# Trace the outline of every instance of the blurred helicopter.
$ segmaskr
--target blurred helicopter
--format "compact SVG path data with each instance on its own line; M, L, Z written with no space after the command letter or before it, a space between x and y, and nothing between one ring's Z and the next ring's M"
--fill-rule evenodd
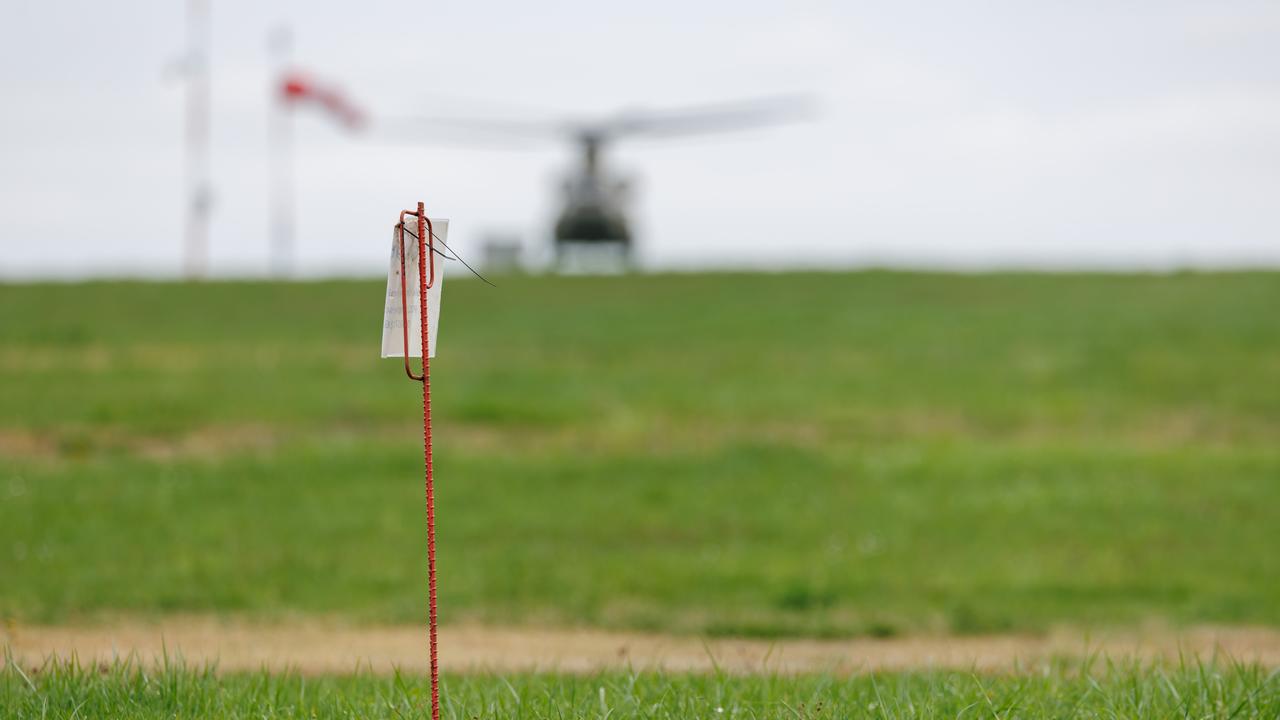
M433 139L567 139L575 146L578 161L562 183L562 203L553 230L556 266L564 270L577 250L613 249L625 269L634 266L634 237L628 215L630 182L624 177L607 169L602 158L606 146L624 137L666 138L745 129L810 118L814 110L810 97L789 95L660 111L630 110L591 120L565 120L546 122L446 117L422 117L399 123L400 128L431 132Z

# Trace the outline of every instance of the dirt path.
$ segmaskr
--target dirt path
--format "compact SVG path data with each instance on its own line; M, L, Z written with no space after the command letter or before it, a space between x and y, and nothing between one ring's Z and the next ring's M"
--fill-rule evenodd
M441 662L445 670L553 670L580 672L606 668L661 668L671 670L710 671L717 666L734 673L826 671L842 673L872 670L947 668L1002 670L1051 658L1100 652L1114 658L1177 657L1180 651L1207 657L1218 651L1236 659L1280 668L1280 629L1203 627L1177 633L1150 631L1087 638L1065 632L1042 636L923 637L841 640L703 640L697 638L589 630L551 630L453 626L441 631ZM89 627L15 626L0 631L0 645L7 645L24 664L36 664L49 655L97 661L136 652L143 660L157 660L165 652L197 664L215 660L222 671L290 668L308 674L353 672L357 667L385 673L395 667L415 672L427 669L426 631L418 627L356 627L334 624L259 625L191 617L166 619L155 623L131 622Z

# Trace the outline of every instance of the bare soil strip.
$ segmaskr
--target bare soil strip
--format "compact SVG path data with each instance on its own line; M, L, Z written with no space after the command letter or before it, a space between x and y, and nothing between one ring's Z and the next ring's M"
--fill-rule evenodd
M943 668L997 671L1024 668L1052 659L1100 654L1113 659L1139 659L1223 656L1280 668L1280 629L1204 627L1181 631L1139 631L1088 638L1063 631L1043 636L1025 635L832 640L788 639L773 641L749 639L714 639L605 631L460 626L441 630L441 666L447 671L555 671L581 673L604 669L663 669L673 671L752 673L830 672L840 674L869 671ZM144 662L161 662L165 654L192 664L216 663L219 671L290 670L305 674L406 671L419 672L428 669L426 629L409 626L357 627L316 622L285 625L265 625L186 616L151 623L131 621L105 626L12 626L0 631L0 640L24 666L38 666L46 657L77 658L82 662L101 662L134 654Z

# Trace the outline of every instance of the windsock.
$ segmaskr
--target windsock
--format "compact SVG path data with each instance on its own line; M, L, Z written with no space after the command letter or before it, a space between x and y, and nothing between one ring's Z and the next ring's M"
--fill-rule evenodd
M350 130L358 130L365 124L364 114L337 89L317 82L307 75L297 72L290 72L283 75L280 85L280 98L287 105L311 104L321 108Z

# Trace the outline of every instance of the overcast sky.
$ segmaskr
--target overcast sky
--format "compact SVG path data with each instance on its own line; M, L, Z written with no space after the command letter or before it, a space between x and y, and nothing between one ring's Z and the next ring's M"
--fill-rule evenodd
M607 155L611 168L635 175L640 255L652 267L884 265L1150 267L1280 264L1280 2L1210 2L665 2L265 2L212 0L214 82L212 268L219 274L262 273L268 262L267 184L268 30L285 22L293 28L295 63L340 85L375 118L410 113L587 116L628 107L659 108L797 91L817 96L822 113L811 123L687 140L623 143ZM171 69L184 50L184 2L10 2L0 12L0 275L176 274L181 270L183 84ZM298 115L299 265L307 274L383 272L390 225L398 210L424 198L433 214L452 218L451 233L464 255L492 233L516 234L531 245L545 244L555 207L555 182L571 159L569 148L552 142L521 149L394 143L346 134L318 112Z

